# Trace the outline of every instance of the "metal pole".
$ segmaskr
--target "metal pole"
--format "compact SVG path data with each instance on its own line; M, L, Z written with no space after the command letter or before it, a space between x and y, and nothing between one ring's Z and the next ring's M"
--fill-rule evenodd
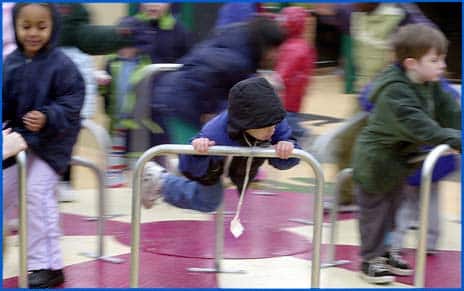
M24 150L16 155L16 159L18 166L18 172L19 202L19 288L28 288L27 267L27 242L28 244L27 233L28 220L27 211L27 194L26 187L27 183L26 168L26 155Z
M215 251L215 256L214 265L215 269L219 272L221 272L221 263L223 258L224 240L224 208L225 200L224 198L220 205L216 214L216 230Z
M424 288L425 284L426 249L426 244L428 225L428 219L430 196L430 192L433 169L439 157L450 150L450 146L443 144L435 147L427 156L423 164L422 170L420 192L420 213L419 222L418 245L416 252L416 269L414 281L415 288Z
M277 157L274 148L252 148L242 147L214 146L208 149L208 152L203 154L194 151L192 145L178 145L168 144L153 147L146 151L136 162L133 180L132 214L131 221L131 260L130 287L138 287L139 266L140 220L141 212L140 203L141 175L146 162L159 155L174 154L216 155L227 156L249 156L265 158L273 158ZM323 208L322 199L324 184L323 172L319 163L312 155L302 150L295 149L290 157L297 158L309 163L315 174L317 185L317 191L314 203L314 216L313 243L311 277L311 288L318 288L320 279L320 256L322 229Z
M109 257L104 256L104 225L106 217L104 214L105 208L105 197L104 192L105 188L104 183L104 171L99 167L92 162L82 158L75 156L71 159L71 164L83 166L92 170L97 178L97 182L99 187L98 203L97 226L97 250L96 254L88 252L82 253L84 256L98 259L114 263L120 263L124 261L122 259Z
M345 168L337 174L332 207L330 211L330 241L328 249L328 262L321 265L324 267L331 267L349 263L349 260L341 260L335 261L335 248L337 228L337 224L338 208L342 183L348 179L352 177L353 172L353 168Z

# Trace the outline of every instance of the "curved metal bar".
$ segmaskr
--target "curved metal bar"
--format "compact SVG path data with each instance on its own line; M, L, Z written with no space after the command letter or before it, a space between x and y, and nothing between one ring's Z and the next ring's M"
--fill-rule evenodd
M103 214L104 208L103 194L104 188L103 184L104 177L103 170L91 161L82 158L77 156L73 156L71 162L74 165L79 165L91 169L94 173L97 179L99 188L98 214L99 219L97 221L97 244L98 242L97 251L97 257L103 256L104 242L103 244L104 224L104 212Z
M88 129L90 132L95 138L98 144L107 157L109 155L108 154L111 150L112 145L111 138L109 134L106 129L93 121L88 119L84 119L81 123L82 127ZM107 163L105 159L105 167Z
M142 69L141 73L143 77L141 78L144 78L155 73L166 71L174 71L182 67L183 66L182 64L166 63L159 63L157 64L151 64L146 66Z
M26 188L27 184L26 165L26 155L24 150L16 155L16 159L18 166L18 170L19 204L19 284L19 288L28 288L27 267L27 241L28 243L27 234L27 193Z
M330 241L328 249L328 262L323 263L323 267L330 267L348 263L351 262L348 260L343 260L335 261L335 252L336 252L335 248L337 228L337 220L341 188L340 188L343 182L352 177L353 173L353 168L345 168L337 174L333 200L332 203L332 207L330 210L330 236L329 241Z
M100 167L93 162L82 158L81 157L73 156L70 162L75 165L79 165L91 169L94 173L97 179L99 188L98 212L97 227L97 250L96 254L88 253L83 253L82 255L93 258L99 259L110 262L115 263L120 263L124 261L118 258L106 257L104 254L104 229L105 217L104 213L105 209L104 190L105 192L104 179L105 179L104 172Z
M181 145L167 144L153 147L146 151L136 162L133 178L132 212L131 223L131 258L130 287L138 287L139 263L140 229L141 203L140 199L141 179L142 174L145 163L157 156L168 154L184 154L207 155L232 156L249 156L265 158L273 158L277 157L274 148L269 148L214 146L209 148L207 153L202 154L195 151L191 145ZM319 163L312 155L302 150L295 149L290 157L298 158L308 163L312 168L315 174L317 183L317 192L315 196L314 207L314 218L312 259L311 282L311 287L315 288L319 287L320 279L320 255L323 211L322 198L324 186L324 179L323 172Z
M450 151L450 147L444 143L435 147L427 156L423 164L421 177L420 194L420 209L418 241L418 246L416 252L416 268L414 282L415 288L424 288L425 282L426 250L426 242L428 226L428 219L430 196L431 183L433 170L438 159L442 155Z

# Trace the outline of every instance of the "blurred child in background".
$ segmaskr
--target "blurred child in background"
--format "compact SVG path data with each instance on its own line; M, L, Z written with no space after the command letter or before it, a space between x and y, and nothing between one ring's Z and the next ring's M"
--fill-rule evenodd
M309 44L305 37L308 24L311 20L304 8L303 7L287 7L282 10L279 17L282 22L287 34L287 38L280 47L276 66L275 70L283 82L283 92L281 96L287 111L287 119L292 129L294 135L302 145L301 139L308 136L307 130L302 127L299 123L301 120L299 113L301 109L301 105L309 84L310 79L313 74L315 63L317 57L315 48Z

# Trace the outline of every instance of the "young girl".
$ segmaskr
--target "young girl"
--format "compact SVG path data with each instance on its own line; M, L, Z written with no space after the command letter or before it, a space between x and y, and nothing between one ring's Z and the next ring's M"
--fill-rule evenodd
M85 93L85 87L83 79L75 65L59 50L55 48L59 30L58 14L52 4L26 3L17 3L13 10L13 21L17 45L17 49L7 56L4 64L3 81L3 122L24 137L28 146L27 159L28 252L29 288L48 288L58 286L64 282L62 255L59 246L60 229L58 221L59 213L54 190L60 175L69 163L73 146L76 141L80 128L80 111L82 107ZM14 160L6 160L4 164L3 191L5 195L5 209L11 206L17 197L18 182L16 166L12 167Z

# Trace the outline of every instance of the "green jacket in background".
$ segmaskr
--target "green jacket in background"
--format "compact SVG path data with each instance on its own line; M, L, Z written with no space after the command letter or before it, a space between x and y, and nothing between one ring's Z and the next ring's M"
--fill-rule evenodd
M83 4L77 3L62 3L57 4L61 17L62 25L59 45L75 47L88 54L93 55L101 55L114 53L114 52L123 47L132 46L133 41L131 38L129 33L113 25L94 25L90 24L90 16L88 10Z
M453 149L461 150L461 112L460 107L453 97L442 90L437 82L430 82L423 84L416 84L411 82L400 67L396 65L391 65L374 81L372 93L369 98L375 105L367 124L358 137L353 150L353 178L366 192L386 192L403 183L405 179L415 167L407 161L420 153L419 148L424 145L430 145L449 144Z

